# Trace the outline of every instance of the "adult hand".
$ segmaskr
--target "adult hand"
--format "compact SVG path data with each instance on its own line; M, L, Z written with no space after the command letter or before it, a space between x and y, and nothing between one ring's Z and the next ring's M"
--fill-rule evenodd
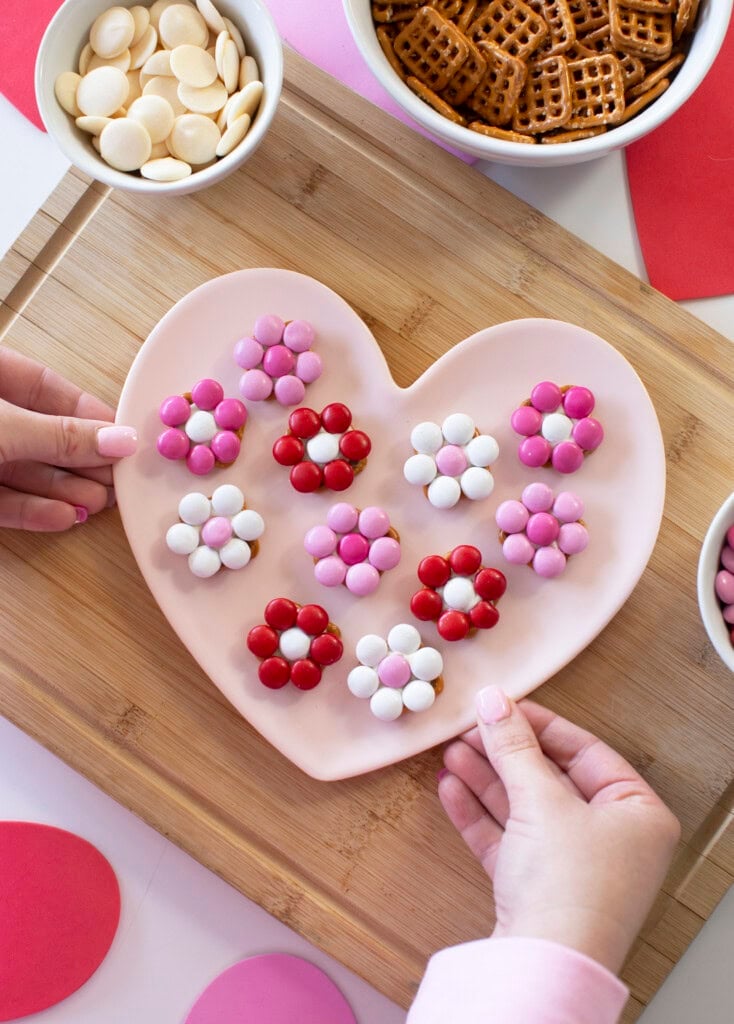
M616 752L589 733L531 701L512 702L494 685L477 695L478 727L447 747L443 758L447 770L439 781L439 796L446 813L493 882L497 921L494 935L545 938L581 951L617 974L660 888L679 837L678 821L636 771Z
M113 503L111 464L119 458L131 454L136 449L137 435L133 428L113 425L114 410L44 366L13 351L0 348L0 526L40 531L58 531L67 529Z

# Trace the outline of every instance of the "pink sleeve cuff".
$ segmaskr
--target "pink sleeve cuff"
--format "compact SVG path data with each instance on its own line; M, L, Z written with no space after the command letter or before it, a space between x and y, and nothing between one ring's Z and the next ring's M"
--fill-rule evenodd
M483 939L446 949L432 956L405 1024L507 1024L616 1024L628 996L628 989L607 969L579 952L547 940L526 938Z

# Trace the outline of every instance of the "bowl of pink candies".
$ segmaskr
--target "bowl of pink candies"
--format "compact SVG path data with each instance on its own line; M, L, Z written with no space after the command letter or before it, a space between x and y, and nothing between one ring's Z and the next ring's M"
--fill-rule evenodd
M715 516L706 534L699 559L697 583L699 609L708 637L720 657L730 670L734 671L734 493L725 501Z

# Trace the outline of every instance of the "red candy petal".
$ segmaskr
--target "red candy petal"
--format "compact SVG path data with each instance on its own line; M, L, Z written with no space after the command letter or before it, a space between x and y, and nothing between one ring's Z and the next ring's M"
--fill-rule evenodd
M471 623L469 616L462 612L452 610L443 613L438 620L437 627L439 633L442 638L447 641L457 641L466 637L469 631Z
M325 430L331 433L342 433L348 429L352 420L352 416L351 412L347 406L341 403L332 403L324 408L321 415L321 421Z
M488 629L493 627L499 619L499 613L494 605L486 601L481 601L474 606L469 614L472 625L480 629Z
M292 468L290 474L290 481L295 490L301 493L310 493L316 491L321 487L324 477L321 469L317 464L310 462L302 462Z
M308 439L314 436L319 430L321 426L321 419L315 411L306 407L302 407L295 410L290 414L288 422L289 428L297 438Z
M343 645L341 640L336 636L330 633L325 633L315 638L311 645L310 652L311 658L320 665L329 665L333 664L339 660L343 653Z
M371 450L371 442L367 434L360 430L349 430L341 438L339 447L342 454L345 458L353 462L358 462L367 457Z
M247 637L247 645L249 650L256 656L260 658L266 658L273 654L277 648L278 644L278 636L275 630L266 625L258 625L250 630Z
M474 583L475 590L479 597L486 601L497 601L505 592L507 584L506 578L502 572L494 568L484 568L475 576Z
M324 632L329 622L329 618L327 613L323 607L315 604L308 604L299 609L296 619L296 625L306 633L312 636L317 636Z
M276 462L283 466L293 466L299 463L305 454L305 448L302 442L297 437L290 435L284 435L277 439L273 447L272 452Z
M418 566L417 573L419 580L427 587L431 587L435 588L444 585L448 580L451 573L451 569L448 560L439 555L431 555L422 559Z
M276 630L284 630L290 628L295 624L298 610L297 606L293 601L283 598L278 598L270 601L266 606L264 616L267 624Z
M354 472L351 466L345 460L337 459L329 463L324 467L323 474L325 486L331 490L336 491L342 491L347 489L353 481L354 477Z
M440 614L443 606L442 598L435 590L429 589L424 589L417 592L412 596L410 604L411 610L414 616L422 621L427 621L436 620Z
M481 565L481 553L478 548L472 545L460 545L453 549L449 556L449 563L454 572L460 575L472 575L477 572Z
M290 676L293 685L302 690L309 690L314 688L321 681L322 673L321 668L310 659L300 659L293 663Z
M272 689L279 689L286 685L290 677L291 668L288 662L281 657L269 657L260 663L258 674L260 680L263 685Z

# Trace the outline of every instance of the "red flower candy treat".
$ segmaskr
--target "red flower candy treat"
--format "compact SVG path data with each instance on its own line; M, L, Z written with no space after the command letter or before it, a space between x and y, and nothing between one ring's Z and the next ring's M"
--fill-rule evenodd
M506 590L506 577L497 568L482 567L480 550L473 545L459 545L446 556L428 555L418 565L418 577L424 588L415 593L411 600L411 611L421 621L436 621L439 634L445 641L455 641L463 639L477 630L492 628L500 618L495 604Z
M289 433L278 438L273 447L273 456L280 465L290 467L290 481L295 490L305 494L324 488L334 491L345 491L351 484L355 475L363 469L371 449L371 442L367 434L351 427L352 415L348 407L340 403L330 403L319 414L310 408L302 407L293 411L288 419Z
M339 628L330 622L328 614L322 606L311 604L302 606L287 598L276 598L269 602L264 613L265 623L252 628L247 635L247 647L261 662L257 673L262 684L270 689L279 689L291 681L298 689L311 690L320 682L323 668L338 661L344 653Z

